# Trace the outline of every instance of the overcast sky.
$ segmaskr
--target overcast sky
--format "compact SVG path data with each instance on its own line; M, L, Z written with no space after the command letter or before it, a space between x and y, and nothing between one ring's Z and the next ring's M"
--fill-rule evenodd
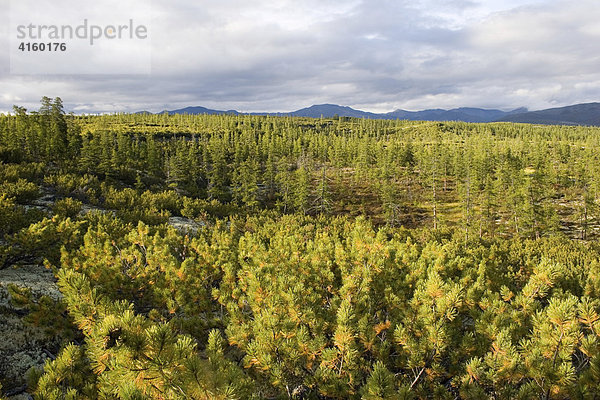
M8 111L14 103L37 110L41 96L60 96L71 112L97 112L150 110L154 112L191 105L246 111L289 111L315 104L334 103L375 112L385 112L400 108L410 110L433 108L475 107L509 109L525 106L532 110L600 100L600 0L326 0L171 0L153 2L150 35L152 46L151 74L142 75L10 75L7 50L0 53L0 111ZM0 48L8 48L6 28L1 28ZM0 15L0 26L7 27L6 16ZM91 60L81 59L82 66Z

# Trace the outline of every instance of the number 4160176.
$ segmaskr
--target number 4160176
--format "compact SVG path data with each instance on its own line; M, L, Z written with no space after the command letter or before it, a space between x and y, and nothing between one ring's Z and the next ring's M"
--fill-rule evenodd
M34 52L55 51L55 52L59 51L63 52L66 51L66 43L52 42L45 43L27 42L21 42L18 49L22 51Z

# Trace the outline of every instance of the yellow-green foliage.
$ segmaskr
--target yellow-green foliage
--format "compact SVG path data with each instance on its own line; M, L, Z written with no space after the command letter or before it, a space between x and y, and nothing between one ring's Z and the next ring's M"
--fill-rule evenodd
M10 198L14 198L16 202L21 203L26 203L38 197L39 195L39 190L37 185L24 179L20 179L15 182L5 182L0 185L0 193Z
M82 209L82 202L69 197L57 201L53 204L52 208L52 212L57 215L67 218L73 218L77 216Z
M86 357L78 359L96 375L81 378L66 389L83 393L87 390L106 396L123 396L127 393L168 398L246 398L251 393L259 398L306 396L329 398L428 398L460 393L462 397L535 398L568 398L600 395L598 368L600 361L600 300L583 295L590 267L600 255L595 247L575 244L566 239L472 241L465 244L461 237L388 229L376 230L365 220L287 216L275 219L263 217L232 220L202 229L195 238L183 237L173 229L153 228L141 223L120 235L109 234L101 223L88 230L81 248L63 253L59 282L71 314L86 338L80 349ZM54 378L43 378L39 395L55 389ZM551 253L546 248L563 249Z
M87 202L89 203L96 204L100 195L100 183L97 177L85 174L83 175L79 175L67 173L47 175L44 178L44 184L50 186L62 196L71 196Z

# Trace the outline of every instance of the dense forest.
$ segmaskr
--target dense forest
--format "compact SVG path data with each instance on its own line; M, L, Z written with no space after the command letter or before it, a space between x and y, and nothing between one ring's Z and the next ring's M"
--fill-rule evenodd
M0 376L6 394L18 386L37 399L531 399L598 399L600 391L600 128L494 123L431 122L218 115L121 114L96 116L66 115L60 98L44 98L37 112L15 106L12 114L0 116L0 271L38 263L51 270L62 297L34 296L27 286L11 284L7 288L13 308L0 307L0 312L14 312L58 344L42 368L33 366L20 383Z

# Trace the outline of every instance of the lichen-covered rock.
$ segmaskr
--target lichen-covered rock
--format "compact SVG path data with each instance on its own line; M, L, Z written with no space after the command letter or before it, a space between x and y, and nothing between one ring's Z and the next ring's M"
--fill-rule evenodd
M170 217L168 223L173 227L182 233L187 233L194 234L198 232L198 230L202 228L205 224L201 222L198 222L188 218L178 217Z
M49 349L58 349L62 338L49 336L43 327L38 327L25 323L23 319L24 312L11 304L7 286L12 284L22 287L30 288L34 299L45 295L57 300L61 297L52 272L40 265L26 265L8 268L0 271L0 330L2 334L2 340L0 340L0 376L3 380L3 390L8 391L17 387L24 385L26 372L32 367L42 367L50 354Z

